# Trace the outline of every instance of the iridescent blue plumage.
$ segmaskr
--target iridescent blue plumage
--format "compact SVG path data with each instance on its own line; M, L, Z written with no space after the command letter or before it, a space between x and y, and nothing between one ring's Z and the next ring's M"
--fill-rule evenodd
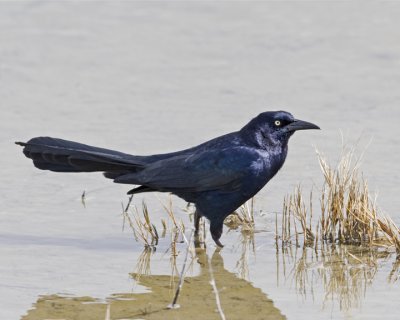
M65 140L46 137L33 138L26 143L16 143L24 146L24 154L33 160L35 166L40 169L62 172L84 172L103 171L105 176L112 179L117 183L140 185L129 192L130 194L153 191L170 192L196 205L196 214L195 225L198 230L198 220L202 215L210 220L210 229L214 241L221 246L219 239L222 233L224 219L241 205L256 194L281 168L286 158L289 138L296 130L319 129L316 125L295 119L290 113L282 111L262 113L248 123L241 130L218 137L192 148L172 153L143 156L135 156L111 150L99 148Z

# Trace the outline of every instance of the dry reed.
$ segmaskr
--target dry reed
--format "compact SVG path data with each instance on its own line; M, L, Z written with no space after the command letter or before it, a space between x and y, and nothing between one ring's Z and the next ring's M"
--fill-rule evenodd
M172 255L177 256L175 247L177 242L183 242L182 237L185 231L185 226L182 220L179 221L175 216L172 205L171 197L167 204L163 203L161 204L168 215L168 220L161 218L161 224L162 230L161 237L155 224L151 219L148 207L143 199L140 210L135 205L132 210L129 211L133 197L131 196L125 208L123 205L123 230L126 222L128 223L136 241L142 242L145 247L155 248L157 245L160 237L164 238L169 230L171 237L171 249ZM169 221L173 222L171 228Z
M136 241L141 241L145 247L154 247L158 244L159 236L157 230L155 226L151 221L149 213L148 208L145 202L143 200L141 209L142 213L142 218L136 206L134 208L132 215L129 215L129 212L127 210L123 212L124 220L127 220L131 229L133 232Z
M350 149L343 148L338 164L334 167L330 165L324 156L317 151L318 158L324 180L322 188L320 201L321 211L321 217L317 224L314 233L312 227L312 190L310 194L309 207L306 207L300 186L295 188L294 194L284 198L281 232L275 239L281 239L281 245L293 244L292 237L293 228L297 246L299 235L303 234L303 246L314 246L317 250L318 244L333 243L352 245L392 247L396 250L397 257L400 257L400 230L390 218L379 212L375 199L370 196L367 182L359 170L360 159L355 156L354 148ZM280 231L276 225L276 232ZM301 231L298 231L298 223Z
M239 207L237 211L236 211L230 215L225 219L224 224L230 229L238 229L240 226L242 232L247 232L251 233L255 231L254 212L254 204L255 200L252 198Z

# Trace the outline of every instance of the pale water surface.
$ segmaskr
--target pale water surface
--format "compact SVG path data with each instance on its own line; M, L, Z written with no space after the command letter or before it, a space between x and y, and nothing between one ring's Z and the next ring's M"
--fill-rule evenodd
M291 139L289 156L283 169L257 197L257 228L266 231L256 234L254 252L240 233L235 231L223 235L222 241L227 246L219 253L224 265L216 274L217 285L219 273L240 280L237 285L249 290L249 303L261 293L273 301L270 314L291 319L375 319L384 315L384 319L398 319L399 282L393 281L393 257L380 257L372 269L356 260L342 266L340 252L332 252L325 258L301 251L276 254L274 239L274 212L280 212L283 196L299 183L306 189L313 185L318 189L322 179L314 149L315 145L334 161L340 150L340 129L351 143L362 137L360 146L368 144L362 168L372 190L377 192L379 206L399 223L400 121L400 4L393 2L348 3L344 2L275 2L261 3L229 2L150 2L70 2L37 1L0 4L0 117L1 178L0 187L0 319L18 319L30 313L27 319L40 319L37 301L51 297L90 297L100 302L110 301L114 294L140 293L150 289L157 293L157 282L150 278L135 283L131 276L142 251L142 245L135 242L129 230L122 231L121 201L126 203L128 186L115 185L98 174L58 174L36 170L12 142L40 135L49 135L138 154L147 154L171 151L194 145L221 134L238 129L261 111L282 109L292 112L296 117L319 124L323 131L299 132ZM167 241L163 241L151 260L151 272L162 283L171 272ZM157 225L165 214L155 194L144 195ZM335 284L324 284L323 272L329 272L329 266L344 274ZM174 197L173 202L178 215L189 225L183 202ZM188 277L200 280L206 274L195 261ZM343 281L347 271L360 274L354 281ZM207 253L211 256L216 248L208 238ZM114 319L133 317L128 315L113 315L114 307L111 303L111 314ZM86 209L81 202L82 190L86 190ZM231 302L227 301L223 308L229 313ZM106 308L104 303L100 318L104 320ZM363 260L363 255L353 250L353 254ZM133 201L140 207L142 196ZM348 291L343 289L346 283L352 283ZM182 262L182 253L178 258L178 267ZM200 317L197 311L191 318ZM300 273L306 267L307 275Z

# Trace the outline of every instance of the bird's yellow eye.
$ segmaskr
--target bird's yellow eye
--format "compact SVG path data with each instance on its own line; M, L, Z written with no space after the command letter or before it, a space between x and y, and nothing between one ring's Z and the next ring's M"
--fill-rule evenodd
M275 123L275 126L280 126L281 125L281 121L277 120L273 123Z

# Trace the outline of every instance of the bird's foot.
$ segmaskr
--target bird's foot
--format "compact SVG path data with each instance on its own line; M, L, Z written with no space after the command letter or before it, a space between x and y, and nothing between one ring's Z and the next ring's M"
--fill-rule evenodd
M211 223L210 227L210 231L213 239L216 244L221 248L225 246L219 241L219 240L222 234L223 230L223 224L219 224L215 225L216 224Z
M217 239L216 241L214 238L214 240L218 247L222 248L225 246Z

